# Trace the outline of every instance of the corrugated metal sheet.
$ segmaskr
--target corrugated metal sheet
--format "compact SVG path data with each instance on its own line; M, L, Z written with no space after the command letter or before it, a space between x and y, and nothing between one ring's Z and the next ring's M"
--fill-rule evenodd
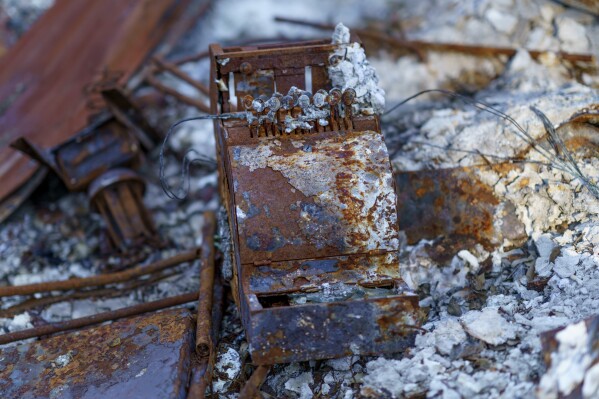
M124 85L146 59L150 51L163 41L173 26L178 23L193 0L112 0L90 1L58 0L2 59L0 70L0 142L0 201L17 190L39 168L39 164L8 146L18 137L26 137L34 144L44 148L54 147L85 128L92 117L105 108L100 94L93 90L94 86L108 79L118 85Z

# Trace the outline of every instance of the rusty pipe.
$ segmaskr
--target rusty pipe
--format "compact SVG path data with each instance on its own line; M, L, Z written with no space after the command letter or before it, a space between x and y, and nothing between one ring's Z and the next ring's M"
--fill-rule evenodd
M89 316L56 323L50 324L6 334L0 336L0 345L31 338L43 336L75 329L132 316L155 311L192 302L197 298L199 292L193 292L136 305Z
M190 76L184 72L174 64L156 56L151 59L157 66L160 70L168 72L195 88L199 91L206 95L209 95L209 88L208 88L200 82L194 79Z
M75 278L67 280L56 281L32 284L16 286L0 287L0 297L20 295L28 295L45 292L71 290L81 288L119 283L127 281L137 277L160 271L197 258L201 252L200 248L195 248L166 259L163 259L146 266L140 266L124 271L83 278Z
M158 90L166 94L171 96L180 101L191 106L193 106L203 112L210 113L210 108L205 104L201 101L182 94L176 90L164 84L158 79L154 76L150 74L151 75L146 76L146 82Z
M213 292L215 275L215 261L214 238L216 231L216 217L214 212L209 211L204 214L204 224L202 228L202 235L203 239L201 247L200 280L196 336L196 352L202 358L208 357L211 349L213 345L211 337L213 296Z
M407 40L396 38L379 31L364 29L353 29L359 36L379 41L393 46L407 48L415 51L418 53L423 50L436 51L446 51L457 52L477 56L493 56L504 55L510 57L516 54L517 49L509 47L495 47L479 45L471 45L456 43L431 42L416 40ZM319 23L290 18L280 17L275 17L275 21L311 27L323 30L334 30L336 25ZM592 63L596 60L594 56L590 54L570 53L560 51L556 53L557 57L574 63L579 62ZM530 49L527 50L532 58L537 59L542 55L550 51L545 51Z
M257 366L253 373L240 392L238 399L253 399L257 397L262 397L259 390L261 385L263 384L270 370L271 366L267 366L261 365L262 366Z

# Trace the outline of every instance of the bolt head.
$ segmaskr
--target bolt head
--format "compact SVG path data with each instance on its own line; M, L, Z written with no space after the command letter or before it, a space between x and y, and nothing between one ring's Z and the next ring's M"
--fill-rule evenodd
M252 71L252 65L248 62L243 62L240 66L240 72L246 75L250 74Z

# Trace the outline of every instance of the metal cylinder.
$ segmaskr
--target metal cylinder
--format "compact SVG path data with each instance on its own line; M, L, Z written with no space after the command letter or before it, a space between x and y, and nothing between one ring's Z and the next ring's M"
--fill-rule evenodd
M123 168L117 168L109 171L100 176L89 185L88 194L92 209L100 213L105 221L110 239L114 246L122 252L126 252L133 247L156 241L157 237L155 226L143 202L143 195L145 191L145 183L141 176L129 169Z

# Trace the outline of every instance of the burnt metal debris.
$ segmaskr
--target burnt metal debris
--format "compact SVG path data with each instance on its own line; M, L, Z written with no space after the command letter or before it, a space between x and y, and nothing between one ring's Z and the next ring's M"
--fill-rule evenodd
M9 99L2 104L0 124L7 128L0 147L0 157L8 159L0 177L4 183L0 191L0 220L10 215L41 181L47 169L56 174L70 191L89 191L92 206L105 220L112 248L128 256L144 245L160 246L162 242L158 237L151 217L142 200L145 182L133 172L143 162L143 152L151 150L162 137L146 119L132 97L128 84L144 63L150 52L162 54L172 48L176 41L206 9L208 1L187 0L183 1L161 0L150 5L145 1L109 1L88 5L64 1L51 8L5 58L8 62L0 76L0 97ZM69 61L68 67L61 63L46 63L50 57ZM36 162L26 161L15 149L32 158ZM120 14L127 22L111 17ZM75 35L71 31L71 26L79 26ZM58 102L53 93L61 93Z
M214 245L214 237L216 233L217 221L214 212L207 212L204 225L202 231L203 241L201 249L200 266L200 290L199 290L194 362L191 371L191 378L187 399L204 398L207 387L211 385L214 366L216 359L216 351L223 311L224 291L220 274L215 262L216 249Z
M509 163L477 166L458 168L426 170L410 172L399 172L394 175L397 190L399 209L399 223L406 234L408 244L414 244L423 239L434 239L441 236L451 237L453 241L460 242L467 246L469 242L482 243L488 250L495 248L507 239L517 247L526 241L527 237L524 226L515 215L515 207L508 199L500 200L494 193L492 187L481 182L477 175L482 171L492 171L502 176L511 170L517 169L520 165Z
M228 212L233 242L234 269L231 284L246 332L253 363L259 365L337 357L353 354L376 354L401 351L409 346L420 318L417 296L407 290L397 268L399 244L396 201L390 162L376 115L362 115L352 111L355 93L332 88L326 71L336 46L326 41L312 41L279 46L266 45L244 48L222 48L218 45L211 45L212 75L211 111L214 115L247 109L254 116L246 121L232 119L216 121L215 126L222 198ZM301 120L310 106L323 107L305 91L307 73L314 93L320 93L330 110L326 116ZM290 100L274 92L278 91L298 96ZM300 121L297 125L289 124L290 119Z
M167 73L177 78L193 87L200 93L206 97L209 97L209 88L202 83L194 79L180 69L176 62L170 62L161 57L153 57L151 66L146 73L145 82L163 93L173 97L178 101L194 107L203 112L210 112L210 106L205 102L188 96L181 93L177 90L161 82L156 76L159 73ZM189 60L183 60L183 64ZM205 54L203 58L209 54Z
M115 310L71 320L41 326L6 334L0 336L0 345L21 340L48 335L114 320L163 309L192 302L196 299L199 293L195 292L171 297Z
M199 249L195 248L178 254L168 258L160 260L144 266L139 266L118 272L106 273L101 275L50 282L36 283L27 285L23 285L0 287L0 297L19 295L30 295L40 293L55 291L63 291L119 283L131 280L138 277L164 270L195 259L199 256Z
M24 197L19 190L40 167L40 163L31 160L8 146L21 136L38 149L38 155L46 154L52 149L59 149L64 162L47 158L69 188L81 187L99 175L101 167L93 157L81 157L95 144L106 150L108 142L114 144L119 140L121 151L104 153L103 159L108 165L112 162L122 163L136 158L140 148L132 148L134 144L124 131L130 122L135 124L136 115L123 125L122 116L131 115L131 109L119 99L112 89L119 88L128 97L125 87L140 67L149 53L161 44L160 52L168 51L185 28L197 18L196 10L209 2L193 0L125 1L109 0L90 4L70 1L58 2L46 12L3 58L3 66L0 70L0 96L2 100L0 119L3 135L0 145L0 159L4 160L1 175L0 199L4 215L15 209ZM47 62L51 59L69 62ZM114 112L115 106L123 111ZM146 145L147 140L142 139L141 144ZM144 129L146 135L152 134ZM137 128L132 134L139 133ZM97 133L90 126L96 127Z
M194 325L191 313L185 308L154 313L122 320L111 324L56 336L21 346L2 349L0 371L0 390L5 398L77 397L82 398L115 397L140 398L156 397L159 393L160 398L180 398L184 396L189 377L188 371L191 361Z
M152 219L143 202L143 195L145 191L145 183L140 175L128 169L116 168L105 173L91 183L89 189L89 196L93 209L100 213L106 222L109 236L114 246L123 252L139 246L145 243L155 243L157 247L161 245Z
M333 87L328 68L339 62L339 45L326 40L232 47L210 46L210 51L170 61L165 55L191 23L208 8L209 1L131 1L111 1L83 5L76 2L59 2L13 50L0 80L0 122L9 129L0 143L0 157L6 160L0 175L0 220L6 218L35 188L49 171L57 175L70 191L87 191L92 209L103 216L115 253L132 251L144 244L161 246L161 238L143 201L146 182L135 171L163 136L146 119L132 94L132 81L145 83L180 102L212 114L216 139L220 191L226 215L221 221L211 211L204 214L202 246L147 265L91 277L0 288L0 297L48 294L4 309L0 316L43 305L78 298L105 296L161 280L183 262L200 268L200 290L90 316L0 335L0 345L29 338L44 337L39 341L0 351L0 391L11 397L47 397L148 396L202 398L211 384L228 279L245 330L254 371L240 393L240 398L260 397L260 388L274 364L357 355L377 355L402 351L411 345L424 317L418 299L399 274L400 225L410 244L435 238L432 256L449 258L472 243L481 243L489 251L504 243L519 246L528 238L511 202L499 199L479 177L486 168L501 176L520 166L512 163L436 170L393 173L378 115L358 105L356 90ZM556 128L568 146L596 156L598 108L583 110ZM425 50L459 52L477 55L515 55L516 49L409 41L362 29L365 38L408 49L423 59ZM187 75L179 65L206 57L211 58L209 87ZM166 73L180 79L211 100L209 106L164 84L157 76ZM76 63L62 70L43 62L49 54L62 59L85 59L93 68ZM548 366L558 348L557 330L542 335ZM560 57L575 63L593 63L592 55L559 53ZM184 309L138 315L197 301L197 316ZM75 18L95 33L91 36L81 29L74 36L69 23ZM592 350L596 349L596 319L587 322ZM50 335L108 321L112 324L55 336ZM128 23L118 30L112 14L122 12ZM331 30L332 26L279 18L283 22L300 23ZM539 277L528 288L542 290L547 280ZM59 26L54 36L44 37L48 24ZM231 246L215 244L215 236L231 242ZM52 93L68 87L57 102ZM531 51L531 56L540 57L543 52ZM573 392L580 397L582 383Z
M261 396L260 391L260 387L264 382L270 371L271 367L263 365L256 368L242 389L239 394L239 399L252 399L257 397L260 398Z

